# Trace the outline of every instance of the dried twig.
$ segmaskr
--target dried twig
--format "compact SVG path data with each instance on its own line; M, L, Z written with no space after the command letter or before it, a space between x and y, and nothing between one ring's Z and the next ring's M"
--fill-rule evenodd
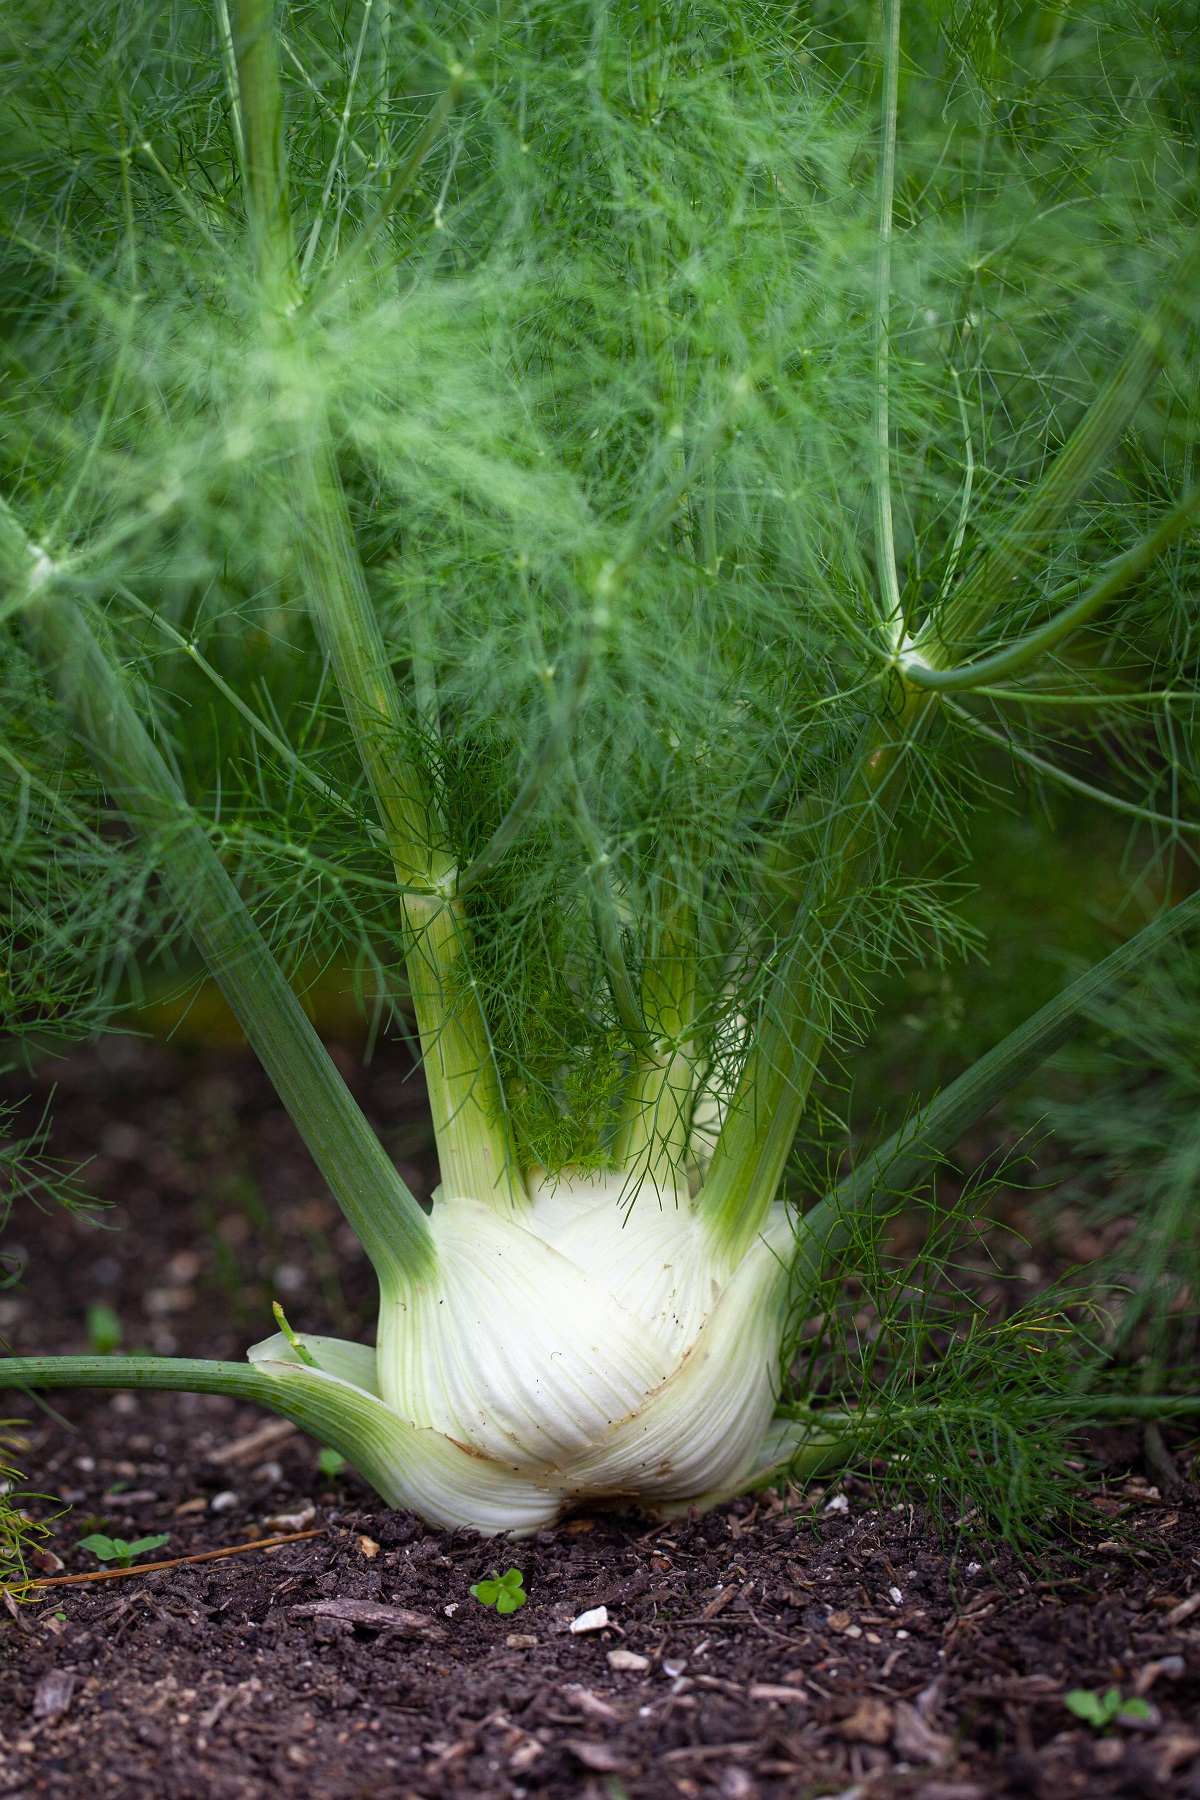
M154 1563L39 1580L30 1584L33 1590L69 1585L87 1584L175 1568L241 1554L256 1550L272 1548L313 1538L323 1534L324 1527L302 1532L273 1536L240 1545L202 1552Z

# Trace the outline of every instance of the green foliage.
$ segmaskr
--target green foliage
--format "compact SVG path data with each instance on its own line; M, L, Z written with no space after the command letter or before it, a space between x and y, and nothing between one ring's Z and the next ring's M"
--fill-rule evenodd
M318 1453L316 1460L316 1464L318 1471L329 1479L334 1479L345 1470L347 1466L345 1458L338 1452L329 1447L322 1447Z
M851 1457L889 1500L914 1489L929 1502L934 1522L1028 1546L1049 1537L1072 1511L1081 1482L1072 1462L1071 1432L1062 1423L1063 1397L1094 1379L1101 1360L1086 1289L1044 1294L1035 1303L999 1317L979 1295L979 1257L993 1182L1013 1181L1012 1169L968 1180L954 1203L939 1205L925 1196L897 1196L888 1214L872 1222L856 1221L847 1248L823 1269L819 1282L796 1291L783 1360L792 1371L781 1414L852 1431ZM921 1243L915 1256L892 1246L892 1226L901 1226L899 1244L917 1228Z
M93 1533L80 1540L79 1548L88 1550L102 1563L114 1562L121 1568L129 1567L137 1558L162 1546L169 1541L169 1534L158 1534L141 1537L131 1542L101 1533Z
M806 891L859 734L891 702L869 653L871 548L859 527L871 458L870 266L874 253L873 168L862 147L874 79L863 19L726 7L518 7L490 37L456 115L376 242L370 279L337 287L338 256L379 197L372 159L396 166L406 115L452 45L483 41L485 16L466 5L334 24L311 10L291 18L285 68L294 229L312 300L305 370L264 366L253 302L238 271L238 179L220 45L208 15L155 0L107 0L79 32L68 9L12 8L6 27L5 116L13 147L0 198L14 228L2 281L12 346L1 455L38 542L78 562L77 591L103 604L111 646L133 672L196 803L289 969L342 945L393 995L405 944L355 756L299 599L277 457L317 403L329 409L369 585L412 716L407 753L439 792L460 863L481 846L526 775L579 659L591 580L692 460L696 470L631 568L593 657L575 736L574 769L617 877L625 952L637 981L666 908L696 911L690 1030L699 1066L736 1068L789 912L773 868L795 868L787 893ZM1137 9L1111 7L1042 39L1021 19L970 9L907 18L892 403L900 570L914 612L996 531L1117 351L1157 278L1186 180L1184 147L1195 103L1172 42L1157 44ZM524 1158L557 1166L603 1159L626 1054L597 945L570 780L560 764L514 851L469 899L477 984ZM106 800L54 725L34 673L15 645L6 662L11 836L14 1015L27 1029L108 1006L134 958L170 941L146 857L115 828ZM930 851L908 877L886 857L856 898L821 915L824 1004L843 1038L866 1024L857 971L939 958L963 939L945 863L971 798L972 724L998 715L969 701L920 752L907 809ZM1186 400L1168 389L1034 586L1000 608L991 635L1021 628L1054 584L1124 542L1159 505L1187 454ZM1017 744L1116 756L1120 790L1161 803L1160 749L1169 740L1175 807L1185 804L1191 752L1173 722L1007 709L999 721ZM1177 682L1189 655L1186 555L1144 580L1122 615L1119 680ZM954 550L968 438L979 469L965 544ZM1054 680L1111 688L1086 643ZM268 724L287 759L234 705Z
M54 1202L79 1211L95 1204L85 1198L76 1180L44 1153L49 1132L49 1116L44 1114L35 1132L20 1139L10 1132L17 1108L0 1106L0 1234L8 1226L14 1206L27 1201L42 1207ZM4 1460L0 1460L0 1588L19 1601L27 1596L37 1563L35 1554L51 1534L48 1521L32 1519L22 1502L43 1497L16 1491L22 1476ZM0 1248L0 1289L18 1285L24 1269ZM21 1421L0 1419L0 1447L28 1448L27 1442L9 1431Z
M523 1589L523 1573L515 1568L509 1568L502 1577L494 1570L491 1577L471 1586L470 1593L484 1607L493 1608L502 1616L510 1614L526 1604L527 1596Z
M0 1464L0 1589L18 1603L29 1597L37 1569L37 1557L52 1534L51 1519L34 1519L26 1509L27 1503L45 1497L19 1491L20 1473L5 1462ZM4 1433L0 1440L6 1449L28 1448L28 1442L12 1434L11 1428L22 1421L2 1420L0 1426Z
M0 1233L8 1226L14 1205L26 1200L42 1207L52 1202L73 1210L90 1212L100 1204L85 1194L73 1171L66 1169L45 1154L49 1133L49 1113L44 1113L35 1130L24 1137L13 1136L11 1128L19 1110L14 1106L0 1104ZM0 1251L0 1286L13 1286L20 1278L21 1268L10 1268Z
M1196 1197L1200 1187L1200 1143L1196 1125L1200 1090L1200 951L1192 942L1159 959L1130 990L1090 1009L1095 1028L1087 1044L1060 1059L1064 1076L1071 1080L1078 1097L1056 1101L1046 1109L1047 1120L1074 1154L1065 1170L1061 1203L1071 1207L1077 1223L1103 1239L1115 1231L1117 1241L1095 1268L1093 1279L1105 1293L1109 1352L1128 1369L1127 1380L1158 1386L1164 1370L1184 1371L1196 1367L1200 1268L1195 1231Z
M1123 1700L1119 1688L1111 1687L1103 1695L1087 1690L1078 1689L1068 1692L1064 1698L1064 1705L1077 1717L1097 1730L1104 1730L1115 1722L1148 1720L1153 1718L1153 1712L1148 1702L1138 1696Z

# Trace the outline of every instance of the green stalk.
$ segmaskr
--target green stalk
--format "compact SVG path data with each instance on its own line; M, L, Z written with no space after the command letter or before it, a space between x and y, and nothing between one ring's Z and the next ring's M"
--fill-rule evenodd
M1200 1395L1147 1394L1143 1395L1100 1395L1068 1392L1028 1399L1025 1403L1030 1413L1044 1417L1068 1416L1083 1421L1090 1418L1153 1419L1190 1416L1200 1412ZM803 1403L779 1407L776 1419L792 1421L799 1426L846 1432L851 1439L856 1431L873 1429L881 1417L900 1424L909 1419L945 1417L945 1402L915 1403L889 1407L885 1412L824 1409Z
M282 100L275 44L274 0L232 0L232 51L239 88L235 97L235 112L247 191L247 211L260 279L271 291L292 266L292 238L286 172Z
M338 1452L393 1505L401 1502L396 1490L397 1450L420 1438L415 1428L384 1410L380 1401L342 1381L282 1380L250 1363L108 1356L0 1358L0 1386L34 1392L64 1388L116 1388L149 1391L210 1392L262 1405Z
M344 493L331 456L323 449L297 455L300 473L294 512L311 611L328 655L375 799L400 889L408 940L407 971L420 1038L443 1184L451 1192L508 1210L519 1197L517 1170L484 1012L469 971L469 927L463 906L454 898L455 868L435 801L419 771L402 753L408 726L353 541Z
M853 767L833 808L842 821L826 844L765 998L762 1024L746 1059L700 1199L714 1243L735 1264L763 1227L788 1155L827 1034L821 1013L820 940L815 920L841 905L874 874L907 778L906 757L934 721L936 696L907 686L895 714L865 729ZM1027 575L1031 559L1106 462L1155 382L1173 343L1191 322L1200 270L1200 228L1194 230L1164 292L1115 373L1080 422L1052 468L1025 501L1012 528L965 581L918 643L928 667L945 667L983 629L1013 583Z
M292 479L291 507L310 610L330 662L362 762L374 795L399 887L408 936L407 971L419 1031L443 1182L450 1190L508 1210L518 1197L517 1171L486 1021L469 969L469 933L465 915L453 902L454 864L434 799L419 769L403 755L407 723L365 580L323 409L301 408L299 431L312 433L286 460ZM248 174L247 197L257 243L268 333L275 343L280 369L298 394L320 389L286 309L296 283L287 198L287 177L272 0L235 0L235 49Z
M272 1407L281 1384L248 1362L126 1356L58 1356L54 1357L5 1357L0 1360L0 1381L7 1388L41 1390L61 1387L137 1389L147 1391L219 1392Z
M823 1258L845 1248L854 1233L855 1220L884 1212L911 1189L963 1132L1081 1029L1094 1002L1200 917L1200 891L1162 913L1104 959L1092 966L982 1057L911 1120L863 1160L799 1222L792 1277L803 1285L816 1280Z
M26 638L53 684L64 713L134 830L151 846L167 891L337 1200L361 1240L382 1281L402 1286L432 1267L432 1244L424 1214L386 1155L325 1050L174 777L137 716L118 677L75 603L44 582L24 607Z
M1116 561L1085 592L1052 619L999 652L978 661L948 669L929 667L916 647L899 661L903 678L912 685L941 692L970 690L984 684L1017 676L1040 657L1055 648L1089 622L1184 531L1200 504L1200 489L1196 490L1167 516L1157 528Z
M635 1180L648 1176L664 1189L684 1183L696 1074L692 1036L696 1007L696 915L690 896L678 891L664 904L660 894L669 877L659 877L643 964L640 1009L652 1042L636 1055L613 1152L615 1162Z
M1200 1412L1200 1395L1108 1395L1072 1394L1063 1396L1056 1401L1054 1410L1083 1421L1090 1419L1121 1420L1156 1420L1191 1417Z
M887 0L884 8L883 91L879 169L879 198L877 284L875 312L874 479L875 553L882 594L884 624L890 641L898 645L903 635L903 616L896 563L890 467L889 384L891 258L896 149L901 0Z
M935 700L927 694L905 689L895 719L867 731L863 748L829 807L830 831L816 853L816 864L764 1000L762 1014L720 1134L700 1197L700 1207L714 1242L732 1268L741 1260L763 1227L775 1196L828 1034L829 997L822 997L821 930L813 928L817 918L848 905L857 886L870 880L879 862L907 779L906 757L929 724Z

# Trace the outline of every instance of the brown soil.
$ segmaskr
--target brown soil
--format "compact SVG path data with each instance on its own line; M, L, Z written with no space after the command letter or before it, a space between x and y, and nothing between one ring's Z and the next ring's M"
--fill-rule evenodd
M300 1524L310 1502L319 1536L275 1550L80 1586L54 1587L0 1629L0 1796L123 1796L173 1800L519 1795L745 1800L823 1794L977 1800L992 1794L1200 1796L1200 1504L1189 1490L1165 1505L1138 1470L1137 1439L1110 1432L1090 1446L1110 1473L1094 1494L1096 1526L1088 1542L1028 1565L931 1530L914 1507L884 1508L858 1483L734 1506L651 1530L643 1519L580 1518L519 1544L427 1530L412 1516L385 1510L355 1476L321 1476L314 1445L295 1432L228 1453L267 1421L253 1409L209 1396L55 1395L63 1420L34 1414L21 1455L42 1518L59 1509L54 1542L70 1573L96 1565L76 1544L91 1529L116 1535L171 1534L160 1556L193 1554ZM56 1149L67 1158L102 1151L87 1179L120 1209L95 1224L28 1208L13 1226L30 1258L24 1288L0 1300L0 1326L18 1351L83 1349L85 1309L102 1300L123 1318L130 1347L230 1356L270 1329L269 1298L277 1292L298 1324L367 1335L371 1275L253 1063L233 1052L188 1060L126 1038L74 1053L35 1082L34 1111L56 1078ZM352 1080L414 1186L432 1185L420 1084L394 1051ZM1143 1692L1152 1717L1098 1734L1063 1708L1068 1690ZM469 1596L471 1583L509 1565L522 1569L529 1603L502 1619ZM603 1604L609 1627L575 1636L569 1622Z

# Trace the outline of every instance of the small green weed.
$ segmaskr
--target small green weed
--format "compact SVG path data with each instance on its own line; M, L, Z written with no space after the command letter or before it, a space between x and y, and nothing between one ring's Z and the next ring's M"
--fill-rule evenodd
M112 1538L102 1533L94 1533L80 1540L78 1547L90 1551L101 1562L116 1562L120 1568L130 1567L134 1559L167 1543L170 1534L160 1534L143 1537L131 1542L118 1538Z
M87 1308L86 1327L90 1348L95 1355L108 1355L113 1353L121 1346L123 1334L121 1322L115 1311L108 1304L98 1303Z
M1072 1690L1065 1695L1064 1704L1074 1715L1097 1730L1107 1729L1117 1720L1147 1720L1153 1716L1150 1704L1144 1699L1137 1696L1123 1701L1119 1688L1111 1687L1102 1695L1086 1690Z
M299 1338L285 1316L282 1306L278 1301L272 1301L272 1311L279 1328L301 1363L307 1367L316 1369L317 1365L311 1353Z
M486 1607L494 1607L499 1615L508 1615L526 1604L527 1596L523 1590L523 1573L515 1568L511 1568L501 1577L494 1570L491 1578L473 1585L470 1589L470 1594Z
M345 1458L337 1451L329 1447L321 1447L316 1459L316 1467L320 1473L330 1479L337 1477L347 1467Z

